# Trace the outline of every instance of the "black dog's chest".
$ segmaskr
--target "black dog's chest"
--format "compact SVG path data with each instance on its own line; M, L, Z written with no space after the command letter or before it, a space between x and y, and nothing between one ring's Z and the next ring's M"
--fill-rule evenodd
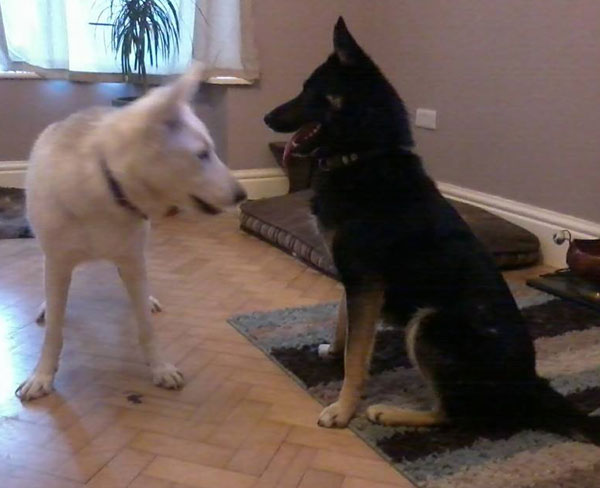
M316 192L311 201L311 211L318 221L320 229L332 230L342 224L349 219L355 218L361 214L361 207L359 203L361 191L357 184L352 181L337 181L323 178L318 180Z
M409 291L413 301L421 303L423 297L442 303L453 302L460 290L466 290L472 281L491 279L493 289L497 286L493 266L482 247L457 212L428 181L413 178L411 187L407 189L406 180L393 186L388 182L373 186L373 181L363 180L366 185L356 185L353 192L346 191L353 186L343 181L325 180L317 187L312 202L312 210L317 220L321 235L325 238L342 281L359 279L363 276L377 277L385 282L387 287L398 287L404 295Z

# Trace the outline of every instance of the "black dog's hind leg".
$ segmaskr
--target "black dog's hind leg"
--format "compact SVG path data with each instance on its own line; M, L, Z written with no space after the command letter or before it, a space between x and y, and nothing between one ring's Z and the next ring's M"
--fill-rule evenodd
M337 356L343 354L346 341L348 322L348 317L346 296L344 292L339 304L337 321L334 339L331 344L321 344L318 349L319 356L324 358L328 357Z
M369 407L366 412L368 419L375 423L391 426L401 426L428 427L438 425L445 421L445 416L438 398L435 407L429 411L410 410L383 404L376 404ZM417 311L407 324L405 336L407 351L412 364L416 368L435 395L435 390L429 368L425 361L419 360L419 353L420 327L436 315L436 310L429 308L424 308Z
M368 373L375 335L376 323L380 316L383 303L384 294L382 289L370 286L368 288L346 289L346 296L348 316L348 323L344 361L345 374L342 388L338 400L324 409L319 416L318 424L323 427L345 427L353 416L363 388Z

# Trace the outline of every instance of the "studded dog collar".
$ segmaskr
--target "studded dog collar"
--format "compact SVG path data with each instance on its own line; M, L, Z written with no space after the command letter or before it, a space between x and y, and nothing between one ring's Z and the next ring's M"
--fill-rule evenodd
M346 167L355 163L391 154L402 153L410 153L411 149L404 146L381 148L366 151L349 153L347 154L340 154L318 159L318 163L320 170L329 171L342 167Z
M143 212L126 197L122 187L109 168L104 158L100 158L100 165L104 176L107 181L109 189L116 203L133 214L145 220L148 219L147 215Z

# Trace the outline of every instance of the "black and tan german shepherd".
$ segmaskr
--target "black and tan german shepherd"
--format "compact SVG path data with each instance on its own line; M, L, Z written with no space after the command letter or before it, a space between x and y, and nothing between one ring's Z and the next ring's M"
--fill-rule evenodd
M345 378L338 401L325 408L317 422L324 427L345 427L354 414L368 371L377 321L381 316L405 327L407 352L434 394L434 407L429 411L408 411L385 405L372 405L366 412L371 421L388 425L432 426L447 422L537 428L600 443L600 418L588 417L575 408L536 374L534 346L521 314L507 286L489 254L425 172L420 159L411 149L413 142L406 110L394 89L352 37L341 17L334 28L334 53L311 74L297 97L266 114L265 123L276 132L295 132L284 153L312 153L321 163L311 208L329 247L346 292L340 307L336 339L329 349L330 353L345 351Z

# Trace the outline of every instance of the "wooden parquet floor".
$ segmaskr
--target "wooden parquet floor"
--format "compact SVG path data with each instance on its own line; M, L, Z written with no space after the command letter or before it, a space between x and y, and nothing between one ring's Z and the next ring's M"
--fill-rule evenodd
M65 345L53 395L28 404L21 404L12 392L34 367L44 331L33 322L42 297L42 257L34 240L2 240L0 244L0 486L26 488L124 487L141 488L191 487L214 488L382 488L412 486L348 430L327 430L317 427L316 420L322 407L225 322L234 313L314 304L340 298L340 286L266 244L239 231L235 214L190 222L172 219L155 226L148 255L151 288L166 310L155 316L155 326L169 358L182 369L188 382L181 392L165 391L153 386L137 345L132 313L114 267L103 263L86 264L76 271L70 294L65 332Z

